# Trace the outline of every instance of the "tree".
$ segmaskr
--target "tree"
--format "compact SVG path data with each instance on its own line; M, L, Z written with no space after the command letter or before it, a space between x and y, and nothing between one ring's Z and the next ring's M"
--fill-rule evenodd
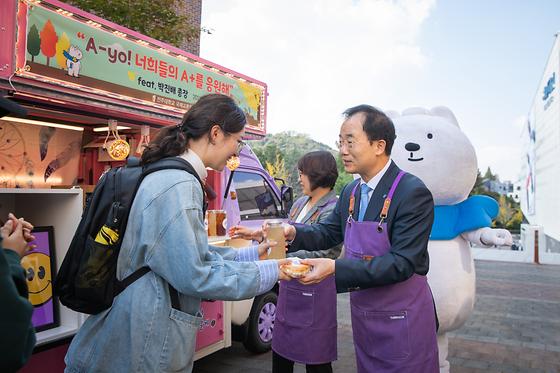
M486 172L483 178L483 179L487 180L496 181L498 179L498 175L493 174L490 168L491 167L488 167Z
M193 27L190 23L188 16L177 14L180 2L179 0L114 0L110 1L102 0L70 0L68 2L82 9L95 14L100 17L107 19L119 25L129 28L158 40L163 41L178 47L186 40L190 41L196 38L200 33L200 29Z
M500 195L498 200L499 204L499 212L494 224L496 227L500 227L505 228L508 222L509 222L516 212L507 199L505 195Z
M40 49L41 41L38 30L35 24L33 24L30 29L28 35L27 46L27 50L31 57L32 62L34 62L34 58L40 53Z
M489 190L485 184L485 181L499 181L498 175L493 174L490 168L488 167L483 178L481 175L480 170L478 170L475 184L469 196L478 195L486 195L498 201L499 205L499 213L492 225L493 227L502 228L515 231L519 231L523 218L519 203L515 202L512 198Z
M498 177L491 173L491 171L489 167L486 172L484 177L481 176L480 170L477 170L477 176L475 184L469 195L469 196L478 195L486 195L491 197L498 201L500 197L498 193L490 191L486 185L485 186L485 181L490 180L494 180Z
M469 195L470 196L482 194L484 194L486 190L483 183L483 179L481 175L480 170L477 170L477 175L475 183Z
M334 150L324 144L314 141L307 135L299 134L291 132L285 132L277 134L269 134L263 140L251 141L250 144L253 150L263 165L267 162L274 164L277 158L278 153L283 160L287 174L286 183L293 187L295 198L302 196L302 192L297 171L297 162L303 155L311 151L320 150L326 150L334 153Z
M52 23L49 18L45 24L43 28L40 33L40 38L41 42L40 44L41 52L46 56L47 60L47 67L50 63L50 59L56 54L56 46L58 39L55 29Z
M338 178L335 185L334 189L336 194L340 195L343 187L347 184L353 180L353 176L350 174L346 173L342 160L339 154L335 156L337 164L338 174Z
M523 215L521 210L518 206L517 210L510 220L506 223L506 229L507 229L511 231L519 232L520 230L520 226L523 220Z
M63 53L63 52L68 50L70 46L70 41L66 33L64 32L63 32L56 45L56 61L58 66L63 69L66 69L67 65L66 64L67 60Z
M285 163L283 158L280 153L276 153L276 158L274 163L271 163L268 161L265 162L265 166L267 171L272 177L279 178L286 180L288 177L288 173L285 167Z

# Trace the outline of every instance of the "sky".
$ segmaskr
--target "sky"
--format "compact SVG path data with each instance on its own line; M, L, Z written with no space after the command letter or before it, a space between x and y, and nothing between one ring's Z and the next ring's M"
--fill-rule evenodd
M342 113L346 108L365 103L386 110L402 111L410 107L424 107L447 106L453 111L461 127L476 148L479 169L484 172L488 166L503 180L519 180L523 153L522 128L540 82L556 34L560 29L560 1L556 0L390 0L203 0L202 25L212 33L202 33L200 56L211 61L266 83L268 87L267 132L272 133L291 131L307 134L313 139L334 147L342 120Z

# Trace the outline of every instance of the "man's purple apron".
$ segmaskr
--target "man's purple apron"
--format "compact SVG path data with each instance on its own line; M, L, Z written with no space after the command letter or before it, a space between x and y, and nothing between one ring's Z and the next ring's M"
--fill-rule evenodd
M358 372L406 372L419 373L438 372L439 368L434 307L431 293L426 277L415 274L410 278L400 283L350 292L352 325ZM352 191L348 219L345 232L345 258L369 260L387 253L391 250L386 220L391 200L398 184L405 172L401 171L396 178L384 203L379 222L368 221L358 222L353 219L354 197L359 182Z
M295 280L289 281L280 281L279 292L273 333L272 348L276 353L287 359L304 364L321 364L335 361L337 356L336 286L334 276L330 276L316 285L304 285ZM313 216L317 218L320 211ZM311 222L317 220L312 217ZM331 204L327 203L323 208Z

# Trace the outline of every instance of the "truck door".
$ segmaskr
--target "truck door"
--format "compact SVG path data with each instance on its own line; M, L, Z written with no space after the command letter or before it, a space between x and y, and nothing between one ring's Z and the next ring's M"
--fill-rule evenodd
M282 218L281 213L282 208L279 198L274 191L275 186L271 186L264 176L259 173L241 169L235 171L233 175L233 182L230 191L230 200L233 204L234 216L238 214L238 223L246 223L247 226L259 226L264 219Z

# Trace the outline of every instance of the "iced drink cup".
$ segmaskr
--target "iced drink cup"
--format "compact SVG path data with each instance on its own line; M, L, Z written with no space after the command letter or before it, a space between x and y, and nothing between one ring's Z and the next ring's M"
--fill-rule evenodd
M269 259L282 259L286 258L286 249L285 251L286 244L284 234L284 225L282 221L278 220L269 220L267 229L267 237L268 241L273 241L278 244L271 246L268 256Z

